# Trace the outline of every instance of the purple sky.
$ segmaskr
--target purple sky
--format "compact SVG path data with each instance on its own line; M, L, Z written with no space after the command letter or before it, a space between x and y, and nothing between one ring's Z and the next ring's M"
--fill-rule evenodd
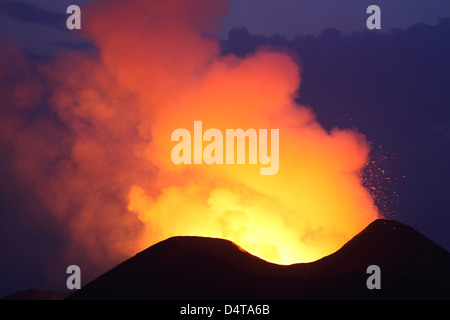
M382 28L386 31L397 27L404 28L419 22L423 22L435 25L439 17L450 16L450 5L448 0L404 0L400 1L384 0L318 0L231 0L233 7L225 18L222 35L226 35L231 28L236 27L246 26L251 33L270 35L277 32L283 35L292 36L301 33L317 35L322 30L329 27L336 28L345 32L349 32L365 28L366 8L373 3L381 7L382 15ZM68 5L75 4L81 5L92 0L21 0L46 10L64 13Z
M438 22L439 17L450 16L450 4L448 0L404 0L400 1L384 0L371 1L365 0L285 0L281 1L269 0L232 0L234 7L225 18L224 32L235 26L246 26L250 33L269 35L276 33L292 37L298 34L308 34L317 35L325 28L335 28L345 32L359 31L366 28L365 23L368 16L365 11L369 5L376 4L381 8L382 20L382 30L387 32L393 28L404 28L416 23L423 22L434 25Z
M450 0L380 0L376 1L352 0L231 0L233 7L225 17L220 36L225 39L232 27L246 27L250 33L259 34L268 36L277 33L291 38L298 34L306 34L317 35L326 28L335 28L346 33L365 30L365 23L368 16L365 12L367 7L372 4L380 5L382 12L382 31L388 32L393 28L406 28L417 23L437 24L439 18L450 17ZM52 255L52 250L57 250L61 240L57 231L53 234L41 236L38 232L24 234L24 241L20 233L24 229L21 221L5 214L4 219L0 221L0 257L15 262L8 266L0 266L0 297L12 291L34 286L41 288L43 280L46 276L45 259ZM2 11L2 5L12 1L0 1L0 37L7 37L18 42L20 46L35 54L50 54L63 45L83 45L84 41L78 37L76 32L67 32L64 22L66 9L71 4L81 5L92 0L29 0L19 1L41 9L34 17L35 21L29 21L26 16L18 16L11 12ZM432 50L414 53L408 56L399 51L396 56L389 50L386 55L380 54L380 65L385 66L384 60L393 63L389 69L377 68L376 62L371 70L374 74L378 72L394 86L395 79L387 76L392 69L400 70L397 74L400 79L411 80L398 83L405 91L394 96L392 110L400 114L404 110L396 108L396 101L407 101L406 109L415 99L405 100L404 96L408 97L411 92L427 99L427 103L434 98L439 111L448 105L447 94L447 82L440 83L436 80L437 89L432 84L425 86L436 79L444 79L445 75L437 78L439 71L433 74L430 70L436 70L446 64L430 68L434 62L431 58L428 64L424 63L421 72L430 72L429 78L416 77L415 68L401 70L396 63L403 59L406 66L410 57L411 65L415 66L416 61L424 61L428 54L432 57L439 56ZM448 213L438 213L438 203L431 203L429 207L430 211L421 211L415 222L414 227L421 226L421 221L426 215L427 220L436 219L435 223L423 228L427 235L439 234L442 243L448 232ZM307 86L321 89L326 77L314 77L316 68L307 75L303 92L308 93ZM360 112L361 124L369 111L373 111L372 115L380 116L379 123L390 123L383 118L384 114L376 107L365 105L365 110L353 110L356 115ZM429 173L420 171L417 176L417 185L425 185L429 182L433 186ZM410 90L407 85L417 83L429 89L430 95L426 91L423 96L420 89ZM311 54L309 66L322 66L322 58ZM417 116L410 128L414 129L422 124L426 124L425 120ZM435 196L438 198L448 190L447 183L443 178L440 187L443 191ZM335 87L326 85L330 98L338 95ZM448 123L437 127L448 137ZM364 52L364 46L355 45L345 49L350 53L355 47ZM56 17L52 23L42 20L44 16ZM323 113L335 115L325 108L328 101L324 101ZM435 176L447 177L448 174L437 172ZM419 141L407 138L415 147ZM439 112L434 120L444 119ZM373 121L367 120L369 129L363 132L368 132ZM347 92L348 87L343 86L341 92ZM403 77L401 71L408 71L407 76ZM342 105L347 106L347 100L343 99ZM3 221L10 221L10 225L2 224ZM386 86L385 90L390 92L391 86ZM392 105L385 105L385 111L389 109ZM445 160L436 157L436 162ZM379 130L381 136L386 130ZM435 148L431 151L438 151L443 149ZM435 96L436 91L443 96ZM308 59L307 51L303 58ZM413 192L411 198L417 198ZM348 64L356 59L349 59ZM387 140L391 137L386 132ZM378 97L372 97L369 102ZM314 106L321 107L316 102ZM414 42L414 38L407 43ZM22 251L27 254L20 255ZM414 54L418 57L415 61Z
M450 16L450 2L446 0L404 0L400 1L382 0L373 1L365 0L285 0L281 1L273 0L231 0L232 8L225 17L220 32L220 37L224 39L228 37L229 31L235 27L246 27L250 33L269 36L278 33L292 39L299 34L317 35L326 28L334 28L346 33L365 30L367 17L366 10L369 5L376 4L381 7L381 21L382 31L387 32L394 28L405 28L417 23L437 24L439 18ZM16 19L0 11L0 32L7 30L6 35L30 51L37 54L51 54L60 42L71 43L78 45L84 43L72 33L65 32L46 25ZM82 5L93 0L12 0L16 2L23 2L52 13L57 13L65 16L67 7L72 4Z
M400 1L384 0L371 1L367 0L285 0L281 1L273 0L231 0L232 8L224 18L223 25L220 31L220 38L227 38L229 31L234 27L246 27L250 33L261 34L268 36L278 33L292 39L296 34L306 34L317 35L326 28L335 28L346 33L365 30L367 17L366 10L369 5L376 4L381 7L382 31L387 32L394 28L405 28L417 23L422 22L433 25L437 24L438 18L450 16L450 2L446 0L404 0ZM42 54L52 49L54 42L64 41L81 42L76 37L60 30L53 30L48 26L44 26L15 19L0 12L0 30L8 30L7 34L32 52ZM65 15L66 8L72 4L82 5L92 0L14 0L18 2L24 2L48 11Z

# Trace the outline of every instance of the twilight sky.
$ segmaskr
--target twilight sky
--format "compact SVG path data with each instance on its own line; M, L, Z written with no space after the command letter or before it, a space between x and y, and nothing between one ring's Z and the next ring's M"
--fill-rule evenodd
M288 37L283 44L297 52L304 63L300 102L312 106L323 126L330 129L335 125L356 127L376 145L384 147L377 155L386 162L380 165L398 180L394 188L400 195L398 204L387 204L395 213L392 217L412 226L448 250L450 246L448 186L449 172L446 165L450 159L449 95L448 90L450 75L448 58L450 29L448 20L438 20L450 16L450 2L446 0L363 1L359 0L336 1L332 0L231 0L233 8L225 15L219 37L227 40L230 29L239 28L228 41L223 42L225 51L243 55L252 51L259 45L279 45L278 40L269 37L276 33ZM58 267L68 262L62 253L68 238L54 221L39 221L38 215L27 216L24 212L45 210L34 197L32 189L24 189L16 180L10 169L10 157L15 149L0 139L1 154L0 214L0 297L11 292L31 287L62 290L55 279L65 279L65 273ZM50 59L62 49L79 52L90 48L89 43L76 32L70 32L65 28L66 8L71 4L81 5L91 1L49 0L7 1L0 1L0 46L13 44L30 54L31 64L42 59ZM366 7L374 3L381 7L382 32L350 34L355 31L366 31ZM87 278L97 276L103 269L93 267ZM35 117L48 111L43 106L31 115ZM339 29L343 34L330 32L320 34L326 28ZM0 83L8 88L9 78ZM310 35L313 37L300 37L294 41L296 35ZM402 29L389 34L395 28Z
M325 28L335 28L346 33L365 29L366 16L365 11L369 5L376 4L381 8L382 18L382 31L388 31L393 28L404 28L416 23L423 22L430 24L436 24L439 17L444 17L450 15L450 8L446 0L433 0L429 1L417 0L392 1L388 0L369 1L365 0L346 0L342 1L326 0L315 1L311 0L288 0L284 1L264 0L233 0L234 7L225 18L224 31L236 26L246 26L250 33L269 35L276 33L290 37L294 37L299 34L306 34L317 35Z
M335 28L347 32L362 30L365 26L365 9L372 4L378 5L382 10L383 29L388 31L393 28L404 28L416 23L423 22L434 25L439 17L444 17L450 15L450 9L447 0L433 0L429 1L419 0L405 0L401 1L379 0L375 1L361 0L345 0L341 1L325 0L286 0L282 1L270 0L231 0L233 7L226 16L221 34L226 35L229 30L234 27L247 27L250 33L269 35L277 33L290 37L300 34L308 34L317 35L325 28ZM64 13L68 5L86 3L90 0L73 1L67 0L41 0L37 1L27 0L21 0L46 10L55 12Z
M227 38L230 30L235 27L246 27L250 33L268 36L278 33L289 38L304 34L317 35L326 28L334 28L346 33L366 30L366 8L372 4L380 5L382 17L382 32L388 32L394 28L405 28L417 23L437 24L439 18L450 16L450 7L447 0L404 0L400 1L380 0L376 1L360 0L346 0L342 1L326 0L286 0L282 1L270 0L232 0L232 9L225 15L220 34L220 38ZM45 53L54 48L56 42L61 42L79 44L83 42L63 30L56 30L57 14L64 18L67 6L74 4L83 5L91 0L41 0L37 1L25 0L6 0L7 14L4 9L0 9L0 30L8 30L7 35L17 40L24 46L37 53ZM27 11L34 11L19 4L29 4L40 9L45 10L34 16L36 23L30 23L27 14L14 16L14 12ZM53 16L53 21L45 22L48 15ZM11 3L20 3L12 6Z

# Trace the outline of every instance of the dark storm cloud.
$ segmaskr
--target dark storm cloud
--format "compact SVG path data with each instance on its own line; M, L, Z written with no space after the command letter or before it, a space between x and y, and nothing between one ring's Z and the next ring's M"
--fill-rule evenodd
M366 10L369 5L376 4L381 8L382 16L382 32L388 32L394 28L406 28L414 24L423 22L434 25L437 23L439 17L445 17L450 15L450 8L448 0L405 0L401 1L383 0L372 1L368 0L345 0L341 1L329 0L286 0L282 1L272 0L232 0L234 8L225 18L222 33L223 39L233 27L247 27L250 33L270 36L276 33L292 38L299 34L318 36L322 30L332 27L347 33L365 30L367 15Z
M26 2L18 1L5 1L0 4L0 13L12 18L18 20L22 22L34 23L43 25L62 30L67 30L65 23L67 15L63 13L54 12L45 10L39 7Z
M48 5L44 6L47 1L36 1L30 2L9 0L0 2L0 36L6 41L17 44L29 53L38 58L53 56L55 52L62 49L85 51L93 48L92 44L85 39L81 38L81 32L69 31L66 26L66 19L70 16L66 12L67 5L63 2L58 2L58 8L53 11L48 10Z
M299 103L313 106L321 124L330 129L336 125L344 127L355 126L374 143L373 157L384 162L382 166L386 176L392 180L388 183L384 179L384 193L386 210L393 212L395 217L411 225L446 248L450 248L448 233L450 205L448 200L450 175L448 168L450 161L450 107L450 63L450 18L443 18L434 26L422 23L411 26L405 30L395 29L390 33L370 32L360 32L349 35L335 29L326 29L318 37L308 36L299 36L292 40L279 36L266 37L249 33L245 28L231 29L228 40L223 42L224 51L244 55L253 51L257 46L268 45L286 46L298 53L303 63L302 82L299 97ZM397 201L393 196L394 190L399 196Z

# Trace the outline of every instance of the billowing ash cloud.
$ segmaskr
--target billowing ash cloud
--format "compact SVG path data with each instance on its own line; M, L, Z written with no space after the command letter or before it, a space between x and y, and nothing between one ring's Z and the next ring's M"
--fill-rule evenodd
M210 236L230 239L251 253L276 263L290 263L315 260L336 250L378 216L373 200L362 184L361 171L368 161L369 147L364 136L352 130L338 129L328 132L316 121L313 111L294 102L301 81L299 57L279 49L262 48L254 54L241 58L232 55L222 56L215 36L229 4L225 1L190 0L176 1L106 1L98 0L83 8L83 33L99 48L95 54L77 53L61 53L56 61L39 66L38 70L28 69L26 59L6 63L2 60L1 75L11 85L4 90L2 129L3 144L14 144L14 168L18 181L31 186L39 199L46 205L49 217L56 218L69 237L68 252L75 257L103 263L118 253L127 256L168 237L178 235ZM260 175L260 165L193 165L174 165L170 152L176 143L171 140L171 133L179 127L192 131L194 120L202 120L203 129L279 129L279 171L273 175ZM12 63L22 72L10 71Z

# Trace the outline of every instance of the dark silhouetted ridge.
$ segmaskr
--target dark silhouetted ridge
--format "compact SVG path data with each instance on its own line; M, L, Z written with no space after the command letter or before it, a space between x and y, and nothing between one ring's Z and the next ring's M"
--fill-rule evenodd
M69 299L388 299L427 299L450 299L449 286L450 254L445 250L412 228L396 221L379 219L372 223L336 252L315 262L284 266L273 264L247 253L228 240L199 237L173 237L152 246L107 272L70 296ZM366 268L373 263L381 268L381 290L369 290L366 286Z
M398 274L413 273L423 269L428 269L436 267L448 265L449 259L449 253L444 249L409 226L394 220L390 220L378 219L373 222L336 252L317 261L311 263L309 267L322 276L355 270L361 270L371 264L375 264L381 267L383 272L392 275ZM329 265L334 265L330 270Z

